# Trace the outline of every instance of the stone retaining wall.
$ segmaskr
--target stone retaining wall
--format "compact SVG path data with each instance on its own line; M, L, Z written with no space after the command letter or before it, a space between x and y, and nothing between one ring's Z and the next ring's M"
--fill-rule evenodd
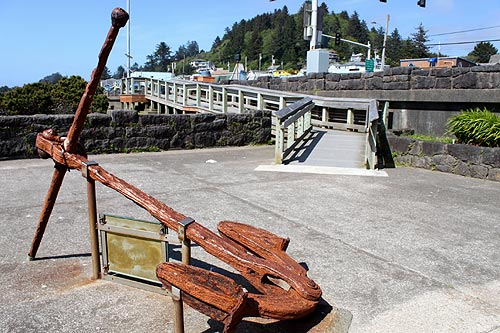
M271 138L271 113L266 111L257 111L249 113L216 115L212 114L182 115L140 115L135 111L113 111L110 116L103 114L89 114L86 125L82 133L81 140L89 153L100 153L123 152L138 150L144 151L176 149L186 149L222 146L236 146L267 143ZM73 115L36 115L32 116L6 116L0 117L0 158L31 158L36 156L35 140L37 133L49 128L53 128L61 135L66 134L73 120Z
M500 148L492 148L482 147L460 144L446 144L438 142L428 142L405 137L390 135L388 139L396 163L414 167L422 168L471 177L491 180L500 182Z
M466 68L442 68L422 69L411 67L396 67L387 69L383 72L367 73L347 73L343 74L325 73L314 73L301 77L290 77L278 78L262 77L255 81L225 81L229 83L247 85L270 89L336 98L368 98L389 102L389 129L398 130L408 128L414 129L416 133L433 136L443 136L446 131L446 124L448 119L462 110L479 107L488 109L500 115L500 64L495 65L481 66Z
M444 89L449 90L460 89L500 89L500 64L487 66L480 66L464 68L444 68L422 69L411 67L393 67L382 72L368 73L362 73L358 72L341 74L333 73L312 73L302 77L278 78L262 77L255 81L225 81L226 84L241 84L276 90L296 92L334 91L367 90L417 90Z

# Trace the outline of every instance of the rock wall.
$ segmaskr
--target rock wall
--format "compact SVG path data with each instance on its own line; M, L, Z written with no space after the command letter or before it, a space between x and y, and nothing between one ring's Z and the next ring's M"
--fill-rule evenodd
M482 147L460 144L446 144L438 142L428 142L405 137L390 135L388 139L396 163L413 167L417 167L465 176L496 181L500 181L500 148L492 148Z
M271 113L266 111L257 111L249 113L216 115L212 114L182 115L140 115L135 111L113 111L110 116L103 114L91 114L87 117L87 121L81 137L81 141L89 153L104 153L138 151L155 151L173 149L188 149L221 146L236 146L267 143L271 138ZM37 133L49 128L54 128L61 136L66 134L73 120L73 115L36 115L32 116L0 116L0 158L31 158L36 156L35 140Z
M463 110L476 107L485 108L500 114L500 64L488 66L481 66L466 68L442 68L422 69L410 67L393 67L382 72L370 73L348 73L344 74L322 73L312 74L302 77L277 78L263 77L255 81L229 81L225 83L234 83L270 89L339 98L371 98L383 101L389 101L389 129L402 129L409 128L414 129L416 133L434 136L443 136L446 132L446 123L448 118Z
M302 77L278 78L262 77L254 81L224 81L225 84L241 84L276 90L296 92L343 91L364 90L368 91L377 90L421 90L444 89L448 90L475 89L500 89L500 64L495 65L460 68L440 68L422 69L411 67L393 67L382 72L366 73L355 72L342 74L332 73L312 73Z

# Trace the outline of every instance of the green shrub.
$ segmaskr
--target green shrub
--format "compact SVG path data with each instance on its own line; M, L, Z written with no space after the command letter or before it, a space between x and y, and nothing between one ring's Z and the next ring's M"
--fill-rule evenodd
M0 94L0 114L13 115L54 114L70 114L75 112L86 87L87 83L82 77L78 76L62 77L56 83L51 83L44 81L27 84L22 87L16 87ZM104 89L99 86L91 105L91 112L106 112L109 104L108 98L103 94Z
M491 147L500 147L500 117L485 109L476 108L466 110L455 116L449 119L447 125L449 134L454 134L459 143Z

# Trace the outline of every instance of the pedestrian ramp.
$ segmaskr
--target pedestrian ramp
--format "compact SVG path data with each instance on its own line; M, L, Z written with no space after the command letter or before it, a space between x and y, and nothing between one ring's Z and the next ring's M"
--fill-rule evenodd
M315 174L357 176L388 177L387 173L383 171L366 168L365 156L366 146L366 134L358 132L326 129L322 128L313 128L309 133L293 151L285 161L281 164L259 165L255 171L284 172Z
M375 171L376 159L378 104L376 100L333 100L334 109L330 113L325 107L321 108L321 119L316 116L318 109L312 98L306 97L274 113L275 153L275 166L261 166L257 170L320 173L378 175L387 175L383 172Z

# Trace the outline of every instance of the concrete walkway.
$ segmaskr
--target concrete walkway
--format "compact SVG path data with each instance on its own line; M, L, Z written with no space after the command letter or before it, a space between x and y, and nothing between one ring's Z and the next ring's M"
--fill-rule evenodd
M350 324L350 332L500 332L500 187L498 183L411 168L385 169L389 177L369 177L256 171L257 166L273 164L274 147L262 146L121 155L91 156L104 168L213 230L219 220L234 220L260 227L291 239L288 254L309 267L309 274L322 288L324 301L315 316L297 322L265 324L246 321L239 326L237 332L340 332ZM173 307L170 298L105 281L91 281L85 182L79 172L70 172L66 177L38 254L39 260L28 262L26 258L53 168L52 162L47 160L0 161L0 321L0 332L172 332ZM110 189L98 184L98 212L148 219L148 214ZM222 326L186 306L186 332L220 332ZM228 269L196 246L192 255L200 262Z

